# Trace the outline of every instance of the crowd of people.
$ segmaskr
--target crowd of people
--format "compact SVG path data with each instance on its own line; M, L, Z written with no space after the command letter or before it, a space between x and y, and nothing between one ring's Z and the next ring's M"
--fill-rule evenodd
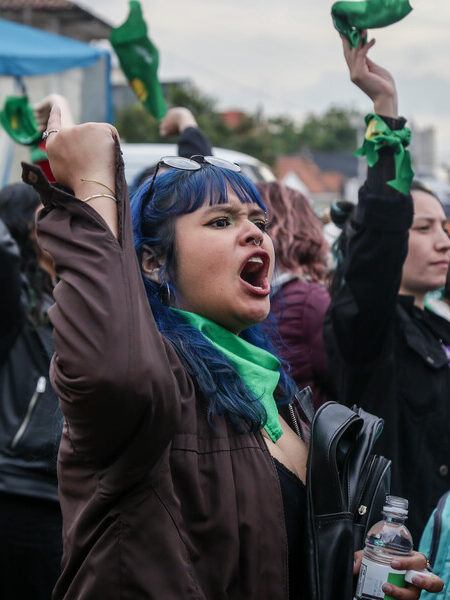
M310 387L315 409L330 400L362 408L384 419L385 426L375 450L392 460L391 493L410 500L409 525L416 546L438 500L450 487L450 324L448 312L426 308L426 295L448 283L450 244L445 213L436 195L416 181L410 191L391 185L398 177L395 144L380 148L378 161L370 167L356 207L342 203L331 212L342 233L332 250L324 239L321 223L306 197L278 182L255 185L242 174L238 165L216 158L191 113L182 107L169 110L160 127L164 135L179 135L179 155L149 166L133 183L130 203L117 130L109 124L73 124L66 105L54 98L39 105L39 120L47 134L47 151L55 185L36 166L24 164L24 184L9 185L0 192L0 253L2 282L0 444L0 564L2 598L44 600L70 600L113 598L181 600L308 600L306 546L308 436L297 434L309 428L299 411L291 410L297 391ZM405 121L398 113L396 85L390 73L367 58L374 41L352 48L343 37L344 54L352 81L371 99L374 113L403 146ZM382 586L386 597L413 600L424 590L437 594L448 581L418 575L402 589L390 582ZM396 569L425 570L427 557L417 552L397 560ZM354 571L360 570L360 553L356 553Z

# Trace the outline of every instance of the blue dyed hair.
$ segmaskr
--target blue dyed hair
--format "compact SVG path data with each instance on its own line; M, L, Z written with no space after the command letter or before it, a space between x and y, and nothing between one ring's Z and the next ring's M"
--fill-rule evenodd
M215 415L225 416L239 432L244 426L253 432L259 429L266 423L266 413L259 399L255 398L225 356L210 343L201 332L186 323L182 317L167 306L167 298L163 298L163 290L168 287L171 297L177 298L176 282L177 260L175 244L175 220L180 215L196 211L208 201L210 205L228 202L228 189L232 190L242 202L255 203L265 211L264 205L256 188L245 176L230 170L216 167L204 163L198 171L187 171L172 169L155 178L151 199L147 196L151 182L146 182L138 189L131 202L134 242L139 261L142 260L143 247L147 245L158 259L165 260L159 271L159 279L164 285L155 284L143 274L143 279L151 308L159 330L172 344L181 360L201 391L208 400L207 417L212 427ZM274 347L260 325L255 325L239 333L241 337L254 345L274 353ZM279 406L290 402L296 389L293 380L280 367L280 379L275 396Z

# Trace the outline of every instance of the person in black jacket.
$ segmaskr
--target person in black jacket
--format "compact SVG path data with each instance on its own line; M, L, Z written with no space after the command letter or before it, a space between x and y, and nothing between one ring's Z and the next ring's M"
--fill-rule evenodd
M416 189L406 196L373 176L375 169L369 169L368 181L360 191L359 202L351 227L352 235L344 249L343 279L327 313L324 331L326 350L340 401L350 406L356 404L385 419L385 427L376 450L392 460L392 493L410 499L408 524L416 544L431 512L442 494L450 487L450 323L424 308L425 294L444 285L450 258L450 244L445 213L438 199L424 189ZM405 121L398 118L396 87L391 75L368 58L366 53L374 43L351 50L344 39L344 50L352 81L374 101L375 110L394 131L403 128ZM392 150L383 149L377 167L386 171L387 181L395 179Z
M209 141L200 129L194 116L190 110L184 107L174 107L169 109L160 124L159 132L162 137L175 136L179 136L178 143L178 155L182 157L189 158L194 155L209 156L213 154L212 147ZM132 193L138 189L140 185L152 177L156 166L156 163L146 168L137 175L131 187L130 192Z
M61 520L57 489L56 459L62 424L62 418L57 399L48 379L49 363L54 350L51 327L47 317L47 309L52 303L51 295L55 276L51 258L38 247L36 240L34 222L35 213L40 203L38 195L29 185L13 184L0 191L0 465L0 594L3 600L49 600L59 572L62 551Z

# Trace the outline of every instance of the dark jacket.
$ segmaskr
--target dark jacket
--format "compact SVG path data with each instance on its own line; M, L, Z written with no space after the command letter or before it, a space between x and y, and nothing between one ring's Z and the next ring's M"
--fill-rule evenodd
M119 235L117 240L94 208L49 185L35 167L25 166L23 179L35 185L45 205L38 222L39 240L52 253L61 282L56 287L50 316L55 329L55 352L50 372L66 419L59 454L59 479L64 525L63 573L54 591L54 599L211 600L288 600L287 543L280 487L274 465L260 432L238 434L220 417L212 430L206 420L206 399L201 395L170 344L160 334L151 315L133 245L130 216L122 163L119 158L116 186L119 212Z
M325 323L325 344L340 401L350 406L356 404L386 420L384 430L375 450L393 460L391 493L407 498L410 502L408 524L417 545L422 530L439 498L450 487L450 375L449 362L442 344L450 345L450 323L426 310L421 310L413 306L413 298L398 295L408 243L408 232L413 216L412 198L396 192L381 182L392 179L392 158L384 155L375 168L369 170L369 180L360 192L356 218L356 232L351 240L345 265L345 285L332 300Z
M300 389L310 385L313 393L313 400L315 409L328 400L333 400L333 389L323 343L323 320L330 301L329 293L323 284L302 280L295 277L283 284L273 297L271 310L276 319L283 344L281 351L283 357L289 364L291 368L290 374Z
M209 141L200 129L196 127L187 127L181 134L178 141L178 155L187 158L189 158L194 155L211 156L213 152Z
M52 329L49 323L33 324L27 314L27 305L31 291L20 270L19 250L4 223L0 221L0 376L0 492L16 494L57 501L56 459L62 423L57 397L51 387L48 376L50 360L54 350L52 336Z

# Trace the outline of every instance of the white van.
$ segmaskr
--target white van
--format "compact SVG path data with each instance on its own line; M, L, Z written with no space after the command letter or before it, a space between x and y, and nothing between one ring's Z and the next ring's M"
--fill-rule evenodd
M137 175L146 168L156 164L163 156L174 156L178 155L177 144L135 143L124 143L121 144L125 165L125 173L128 186L132 185ZM239 164L244 174L255 183L269 182L275 180L275 176L268 165L247 154L227 149L214 147L213 152L214 156Z

